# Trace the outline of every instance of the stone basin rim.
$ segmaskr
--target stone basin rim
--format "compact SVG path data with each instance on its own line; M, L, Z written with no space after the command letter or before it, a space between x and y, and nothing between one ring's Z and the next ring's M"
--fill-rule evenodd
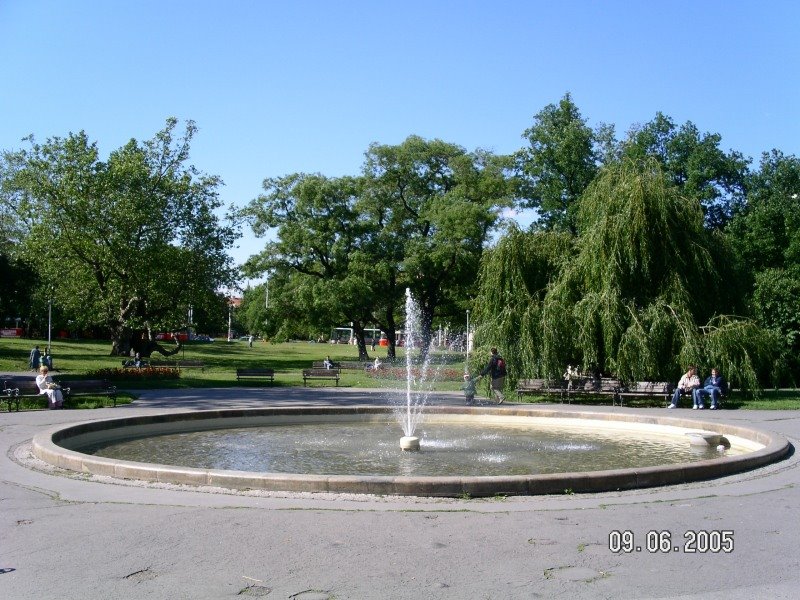
M791 446L787 439L776 433L742 426L669 416L582 411L576 412L548 408L514 407L426 407L426 413L437 415L496 416L512 418L539 417L622 422L670 426L736 436L763 445L759 450L735 456L726 456L694 462L646 467L539 475L493 476L367 476L266 473L196 468L118 460L84 454L64 447L58 444L78 435L130 426L142 426L183 422L201 423L205 420L256 417L307 417L375 415L393 415L392 407L360 406L338 407L310 407L304 406L178 411L95 420L53 427L36 435L32 442L32 452L37 458L61 468L82 473L151 482L267 491L345 493L437 497L480 497L500 495L532 495L604 492L671 485L718 478L754 469L779 460L789 453Z

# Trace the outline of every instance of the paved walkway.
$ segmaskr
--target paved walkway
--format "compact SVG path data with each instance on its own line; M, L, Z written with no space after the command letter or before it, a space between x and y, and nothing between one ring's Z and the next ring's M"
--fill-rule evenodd
M263 596L303 600L352 599L708 598L712 599L797 598L800 587L796 541L800 536L797 456L753 472L709 482L617 493L469 500L264 493L239 494L126 484L54 472L30 458L26 446L35 433L54 424L153 412L229 407L365 404L379 401L375 392L337 388L238 388L148 392L132 405L92 411L37 411L0 414L0 501L0 597L14 599L100 599L179 598L204 599ZM679 411L681 417L748 425L781 433L796 446L800 436L800 411ZM734 548L732 553L688 553L683 549L687 533L733 531ZM610 531L630 531L641 551L613 554L608 547ZM651 541L667 534L678 551L647 553L648 532ZM594 407L585 410L653 414L657 409ZM461 402L456 394L442 394L431 401L439 405Z

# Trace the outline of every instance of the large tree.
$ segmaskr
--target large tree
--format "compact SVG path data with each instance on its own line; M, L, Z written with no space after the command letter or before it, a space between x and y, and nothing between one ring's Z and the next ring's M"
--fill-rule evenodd
M577 230L576 219L577 201L596 175L600 166L614 154L615 141L612 128L603 124L593 131L586 123L570 94L566 94L557 104L548 105L534 117L534 124L522 134L530 145L517 153L517 162L522 173L520 192L524 206L538 210L539 216L538 224L541 228L568 231L574 234Z
M726 233L750 276L748 294L753 315L762 325L779 333L782 339L783 366L789 372L794 383L800 380L800 289L800 159L775 150L762 156L760 167L749 179L747 203L733 219ZM784 377L784 383L791 382Z
M306 313L330 324L352 323L362 356L366 356L364 328L374 323L388 335L389 357L393 357L403 310L405 289L409 287L421 308L423 348L428 349L434 318L462 315L476 276L481 252L501 207L510 204L506 172L510 160L481 151L470 153L453 144L412 136L398 146L372 145L368 151L363 176L331 179L318 175L296 174L264 181L266 193L252 202L245 212L258 235L277 227L277 239L249 262L250 273L257 274L272 269L289 269L304 277L303 293L295 296L307 300Z
M277 228L276 239L266 245L264 251L249 260L245 270L250 274L259 275L274 269L280 276L282 298L291 293L291 302L282 306L281 314L323 329L327 326L352 323L362 359L367 357L364 329L368 326L374 301L375 280L359 265L372 263L362 259L362 247L370 232L367 219L359 208L359 200L363 182L359 177L328 178L321 175L294 174L264 181L265 193L251 202L244 212L257 235L263 235L270 228Z
M481 254L502 208L512 204L509 176L511 158L482 151L469 153L461 147L438 140L428 140L412 135L399 145L393 146L373 144L367 153L364 170L366 178L365 204L376 234L370 249L392 295L389 301L398 304L403 302L405 288L409 288L420 308L422 346L426 351L430 342L434 318L461 318L473 293Z
M722 228L727 224L736 209L743 201L749 160L737 151L724 152L720 147L721 135L701 132L690 120L678 127L671 118L659 112L653 120L643 125L632 128L623 146L625 156L635 159L649 157L657 160L671 183L677 186L683 195L699 202L703 207L706 226L713 228Z
M217 290L234 279L227 251L235 238L235 230L217 218L219 178L200 173L188 163L190 143L197 129L189 120L181 137L175 137L176 119L168 119L166 127L143 144L133 139L102 162L96 143L90 143L85 132L48 139L43 145L30 138L29 149L4 152L3 198L12 203L14 212L28 231L21 241L20 253L37 271L45 288L76 327L103 327L111 336L113 353L127 354L132 348L149 355L154 349L171 352L156 345L153 334L159 329L177 329L186 325L188 307L193 306L195 317L214 313L224 300Z
M681 195L654 160L637 161L626 159L606 166L580 199L577 217L578 234L572 245L559 238L545 238L542 232L529 233L527 258L503 243L487 257L482 268L480 295L476 302L481 323L477 339L482 346L491 345L500 337L513 346L507 352L521 369L511 379L522 376L558 377L569 363L631 380L674 379L689 364L720 367L738 386L755 387L764 366L770 364L773 337L752 322L728 316L738 311L737 295L730 286L736 275L724 240L718 232L705 231L699 202ZM509 325L520 332L513 338ZM498 298L498 290L504 290L506 298Z

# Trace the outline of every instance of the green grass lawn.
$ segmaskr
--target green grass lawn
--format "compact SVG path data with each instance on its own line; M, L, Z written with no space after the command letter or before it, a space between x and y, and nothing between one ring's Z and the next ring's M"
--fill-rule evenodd
M302 342L275 344L258 341L250 348L246 341L217 341L210 343L189 343L177 354L166 359L200 360L205 364L204 370L193 368L182 369L178 379L113 378L118 388L133 389L218 387L248 385L302 386L302 370L311 367L313 362L322 360L329 355L333 361L358 361L358 352L356 346L340 344L322 344ZM122 364L122 357L110 356L111 342L76 340L52 341L52 354L55 377L82 377L104 369L119 369ZM46 341L1 338L0 343L0 372L28 371L28 354L36 343L42 349L46 347ZM460 390L460 376L464 369L463 355L434 353L433 361L445 362L450 381L440 381L436 389ZM364 371L345 370L341 372L340 386L355 387L396 387L397 383L374 378ZM275 384L254 380L238 383L235 374L236 368L271 368L275 370ZM377 348L369 357L386 361L386 348ZM330 385L330 382L315 382L311 385ZM399 359L404 357L403 350L398 348ZM153 354L154 359L164 359L160 354Z
M356 346L308 343L304 342L273 344L260 341L254 343L251 349L245 341L216 341L212 343L189 343L174 358L204 361L206 369L182 369L178 379L155 379L115 378L114 382L119 389L131 390L161 388L185 388L270 385L279 386L302 386L302 369L311 367L313 361L321 361L328 355L335 361L354 361L359 359ZM122 358L109 355L111 344L107 341L73 340L56 340L51 343L55 377L90 377L94 371L121 368ZM800 390L765 390L756 398L738 393L724 405L726 409L800 409ZM28 356L35 343L42 349L46 347L46 340L0 338L0 372L28 371ZM441 372L447 377L435 384L436 390L459 390L461 386L460 376L464 368L464 355L434 353L433 362L447 363ZM339 386L364 388L387 387L401 387L401 382L375 378L363 371L344 370L341 375ZM248 368L272 368L276 372L274 384L252 380L237 384L235 369ZM661 407L664 403L659 399L645 400L626 402L626 406L644 406ZM525 396L522 401L534 403L545 402L552 403L554 399ZM386 360L386 349L379 348L369 356ZM487 388L482 381L478 394L488 398ZM330 382L316 382L311 385L330 385ZM401 359L404 350L398 348ZM126 402L125 397L121 395L120 402ZM514 390L507 392L513 398Z

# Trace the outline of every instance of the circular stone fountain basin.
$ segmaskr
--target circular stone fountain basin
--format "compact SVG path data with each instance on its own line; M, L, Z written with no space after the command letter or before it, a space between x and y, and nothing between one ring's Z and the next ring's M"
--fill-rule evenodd
M526 408L493 408L435 407L426 409L425 420L513 428L527 427L535 422L554 427L566 426L606 432L621 436L636 434L678 438L688 445L693 433L702 432L723 437L731 443L731 452L726 455L675 464L589 471L578 466L569 472L514 475L366 475L262 472L191 467L113 459L84 453L81 449L128 438L241 427L364 422L387 423L392 419L392 409L372 406L341 408L292 408L219 410L161 414L90 422L52 429L34 437L33 452L38 458L63 468L100 475L156 482L274 491L313 492L339 492L431 496L460 496L523 495L620 490L681 483L718 477L755 468L782 458L791 447L786 439L774 434L748 428L667 417L645 418L634 415L598 413L579 413Z

